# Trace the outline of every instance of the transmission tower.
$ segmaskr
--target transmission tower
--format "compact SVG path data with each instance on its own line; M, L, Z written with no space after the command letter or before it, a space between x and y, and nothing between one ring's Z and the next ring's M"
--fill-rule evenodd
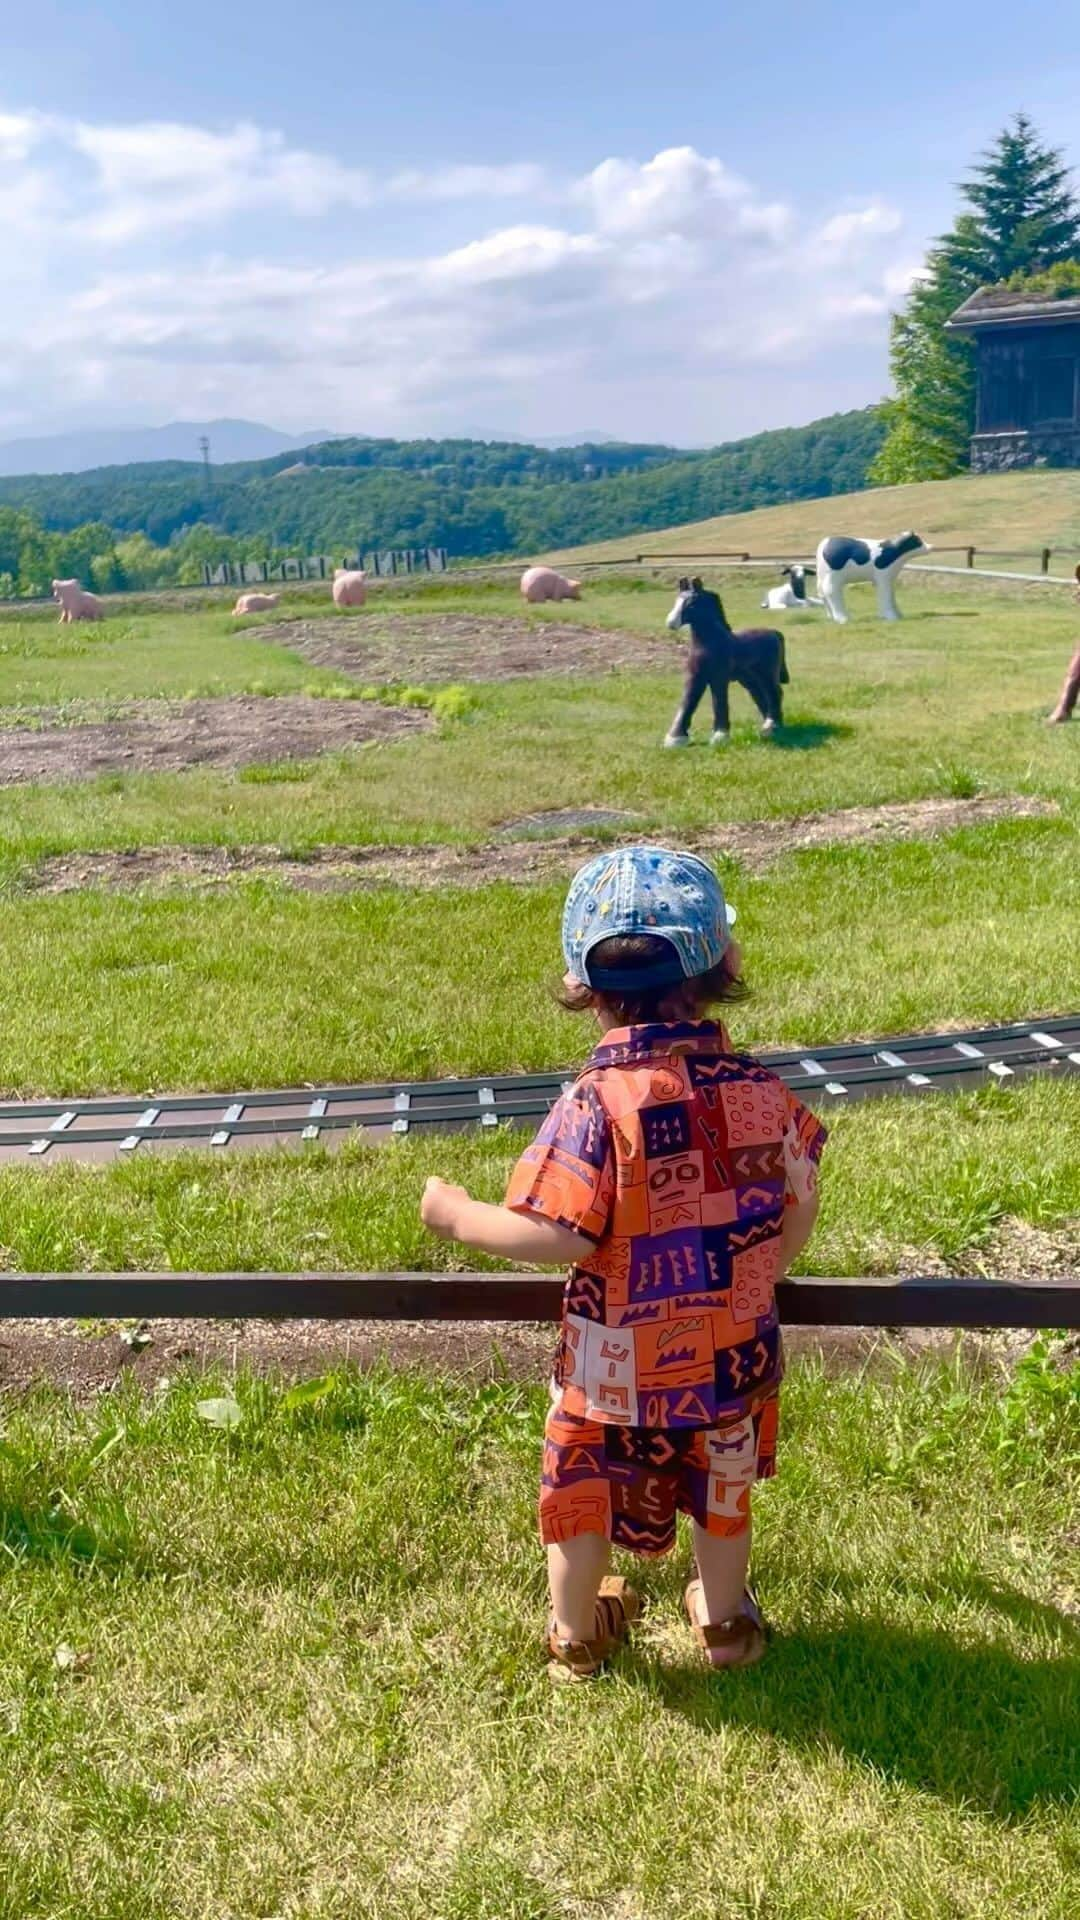
M209 500L211 489L210 444L208 436L201 435L198 443L202 456L204 468L205 494Z

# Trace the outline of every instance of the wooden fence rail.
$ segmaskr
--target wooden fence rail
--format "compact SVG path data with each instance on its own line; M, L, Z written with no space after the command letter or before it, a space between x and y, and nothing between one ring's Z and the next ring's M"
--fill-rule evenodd
M800 556L797 552L756 554L738 550L715 550L711 552L651 552L622 557L621 563L615 559L603 564L616 565L633 559L639 565L654 562L701 562L732 561L759 565L800 563L810 571L815 571L815 559L810 556ZM964 554L967 569L975 569L976 558L1032 558L1038 560L1040 573L1048 576L1051 559L1055 551L1068 554L1071 559L1075 558L1076 549L1045 546L1037 549L1000 549L964 544L934 545L930 551L935 555Z
M408 1273L124 1272L11 1274L0 1277L0 1318L134 1318L297 1319L530 1322L555 1320L559 1317L563 1280L531 1273L456 1273L441 1275ZM1080 1328L1080 1275L1052 1282L1017 1279L962 1278L848 1279L801 1277L781 1281L777 1295L781 1320L801 1326Z

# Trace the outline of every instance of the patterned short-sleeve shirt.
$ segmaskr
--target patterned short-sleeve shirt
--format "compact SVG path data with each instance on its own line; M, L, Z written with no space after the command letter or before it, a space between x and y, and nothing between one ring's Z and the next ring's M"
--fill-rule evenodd
M568 1413L611 1423L657 1428L710 1426L744 1414L775 1389L784 1365L775 1302L784 1209L813 1194L826 1130L775 1075L746 1055L734 1054L724 1028L709 1021L618 1029L606 1035L572 1089L560 1099L510 1177L507 1206L541 1216L595 1241L595 1251L570 1271L554 1376L559 1404Z

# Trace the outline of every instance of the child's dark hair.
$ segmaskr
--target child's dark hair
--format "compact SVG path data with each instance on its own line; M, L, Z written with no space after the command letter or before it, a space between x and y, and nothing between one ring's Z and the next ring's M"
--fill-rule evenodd
M614 1017L619 1025L638 1025L701 1018L710 1006L744 1001L749 991L743 979L732 970L728 952L706 973L676 982L666 981L654 988L642 987L621 991L603 990L581 983L561 986L558 1001L567 1011L580 1012L599 1007ZM614 969L648 968L651 963L658 966L671 961L671 946L665 939L649 934L614 936L597 943L588 954L598 967Z

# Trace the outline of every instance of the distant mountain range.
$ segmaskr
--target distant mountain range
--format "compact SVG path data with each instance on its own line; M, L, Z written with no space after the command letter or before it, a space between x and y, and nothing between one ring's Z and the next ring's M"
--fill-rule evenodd
M210 460L214 465L257 460L331 440L331 432L322 428L299 434L285 433L262 424L239 419L218 419L205 422L181 421L155 427L74 430L61 434L0 442L0 476L55 475L144 462L201 461L200 439L205 436L210 441Z

